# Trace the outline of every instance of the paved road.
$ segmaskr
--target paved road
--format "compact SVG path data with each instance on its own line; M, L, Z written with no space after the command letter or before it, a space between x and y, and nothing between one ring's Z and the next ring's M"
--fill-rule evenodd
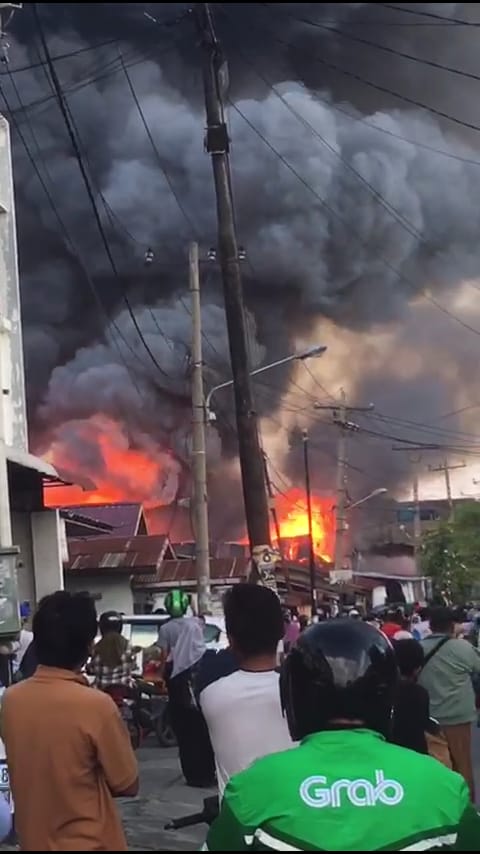
M205 838L207 827L203 825L172 832L164 830L164 826L169 819L186 815L200 810L205 796L213 794L213 790L192 789L184 785L178 762L176 749L163 749L156 746L154 740L137 752L140 766L140 793L137 799L122 801L121 806L128 840L131 850L162 850L193 851L199 849Z

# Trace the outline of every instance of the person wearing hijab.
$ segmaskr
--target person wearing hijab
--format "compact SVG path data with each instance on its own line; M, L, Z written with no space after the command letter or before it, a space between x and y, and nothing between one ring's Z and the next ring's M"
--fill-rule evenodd
M197 673L206 651L202 623L197 617L184 618L184 623L171 655L171 672L168 678L169 706L170 721L177 739L180 763L187 785L200 788L209 787L215 784L215 763L207 726L195 697L195 682Z

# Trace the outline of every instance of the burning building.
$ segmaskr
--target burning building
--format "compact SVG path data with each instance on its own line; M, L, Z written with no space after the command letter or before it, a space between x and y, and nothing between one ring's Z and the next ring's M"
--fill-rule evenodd
M418 438L414 423L430 425L436 416L464 408L447 422L449 432L475 430L468 409L477 381L476 336L480 322L475 282L480 272L479 138L469 119L477 99L476 81L458 77L422 60L474 68L478 50L475 27L404 27L406 12L383 8L380 22L375 4L280 4L274 17L261 5L231 4L217 21L230 63L230 120L238 234L248 253L244 279L253 365L271 361L317 340L330 346L322 367L297 365L263 378L254 388L264 447L287 481L288 506L279 495L282 537L306 535L301 495L302 471L297 440L299 428L308 427L312 442L312 487L322 505L315 517L316 552L327 557L332 553L332 526L325 496L334 491L335 431L312 407L317 398L330 399L343 384L352 402L375 402L378 414L366 415L362 426L374 429L351 440L349 475L359 495L380 484L396 489L408 476L406 461L392 455L388 436ZM194 231L204 251L215 242L216 222L210 165L203 151L204 113L198 78L197 38L181 4L146 4L157 24L146 18L136 4L126 3L112 16L109 4L97 4L93 16L88 4L43 4L41 11L49 45L77 128L80 151L90 173L111 265L61 115L37 57L37 37L28 6L13 18L10 35L10 67L18 96L6 76L3 90L19 127L28 120L48 171L47 185L64 228L59 227L32 166L30 136L24 133L15 143L25 349L32 448L79 482L92 481L96 488L70 497L70 503L141 500L153 520L156 512L190 522L179 501L190 496L189 312L185 298L186 244ZM241 539L244 533L231 399L225 391L209 439L211 525L216 539ZM201 270L206 387L229 377L228 348L218 268ZM478 4L442 4L442 13L476 17ZM358 33L390 53L362 43Z

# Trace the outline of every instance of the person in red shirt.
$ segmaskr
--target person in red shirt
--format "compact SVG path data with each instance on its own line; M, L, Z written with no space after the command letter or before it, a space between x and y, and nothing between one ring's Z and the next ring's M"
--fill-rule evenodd
M386 615L386 619L381 628L384 635L391 641L393 641L394 637L403 627L404 618L400 608L397 611L389 610Z

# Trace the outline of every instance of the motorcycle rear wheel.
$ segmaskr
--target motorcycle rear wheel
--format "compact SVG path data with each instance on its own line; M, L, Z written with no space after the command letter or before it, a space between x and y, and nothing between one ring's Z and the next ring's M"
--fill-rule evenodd
M127 724L128 731L132 747L135 751L139 748L141 741L141 730L139 726L133 721L129 721Z
M155 722L155 731L159 745L166 748L171 747L175 747L177 744L176 736L170 723L167 708L163 714L158 717Z

